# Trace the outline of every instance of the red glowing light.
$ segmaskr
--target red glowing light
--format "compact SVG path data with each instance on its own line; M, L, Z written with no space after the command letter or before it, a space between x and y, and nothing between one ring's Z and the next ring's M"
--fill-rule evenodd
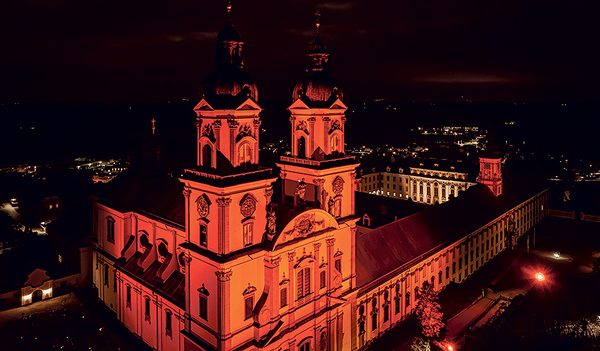
M447 349L448 347L448 351L453 351L454 350L452 345L448 345Z
M545 277L543 273L539 272L535 274L535 278L539 281L540 281L540 282L545 280Z

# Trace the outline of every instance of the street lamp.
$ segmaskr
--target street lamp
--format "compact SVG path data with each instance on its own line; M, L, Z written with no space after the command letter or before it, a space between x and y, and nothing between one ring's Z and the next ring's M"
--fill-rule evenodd
M545 279L545 275L542 273L541 272L537 272L536 274L535 272L535 279L540 282L544 281Z

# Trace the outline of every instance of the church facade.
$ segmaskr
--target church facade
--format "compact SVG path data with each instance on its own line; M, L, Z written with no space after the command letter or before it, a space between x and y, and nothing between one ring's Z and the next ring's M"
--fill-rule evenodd
M458 198L457 206L447 203L359 234L359 214L355 213L355 194L360 188L356 159L344 153L345 111L342 89L327 71L328 52L319 37L309 46L307 75L294 88L289 109L292 155L279 159L278 171L260 166L258 149L260 120L257 87L243 68L241 38L229 19L217 39L216 69L202 81L196 112L197 162L178 179L156 173L139 171L120 175L110 183L112 190L94 201L94 285L100 298L129 330L156 350L358 350L410 315L417 302L416 289L426 281L442 290L450 281L461 282L510 244L547 214L548 191L524 193L517 199L497 196L485 186L474 186ZM477 220L464 221L470 210L476 211ZM440 220L450 217L450 223Z

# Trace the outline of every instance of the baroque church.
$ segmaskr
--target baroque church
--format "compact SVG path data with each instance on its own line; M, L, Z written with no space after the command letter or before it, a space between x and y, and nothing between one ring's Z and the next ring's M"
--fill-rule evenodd
M309 47L307 75L294 86L290 111L291 156L281 156L276 170L259 165L260 108L257 87L243 68L241 37L229 17L216 42L215 68L201 83L196 111L197 164L185 170L179 179L151 170L140 169L120 175L109 183L110 191L94 200L94 235L93 282L99 298L114 312L118 321L155 350L287 350L292 351L360 349L410 316L418 301L417 291L426 281L440 291L451 282L460 283L497 254L515 243L516 239L547 215L548 191L544 188L514 186L513 192L493 190L499 183L472 186L457 199L373 226L362 223L357 196L361 182L355 170L360 164L344 151L345 111L342 89L328 72L329 53L318 35Z

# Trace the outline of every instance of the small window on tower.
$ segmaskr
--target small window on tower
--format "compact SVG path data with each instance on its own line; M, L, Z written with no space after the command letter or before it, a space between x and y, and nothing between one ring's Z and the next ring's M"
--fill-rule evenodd
M204 224L200 224L199 229L199 237L200 245L207 247L207 226Z
M253 244L253 223L245 223L243 227L243 244L244 246L248 246Z

